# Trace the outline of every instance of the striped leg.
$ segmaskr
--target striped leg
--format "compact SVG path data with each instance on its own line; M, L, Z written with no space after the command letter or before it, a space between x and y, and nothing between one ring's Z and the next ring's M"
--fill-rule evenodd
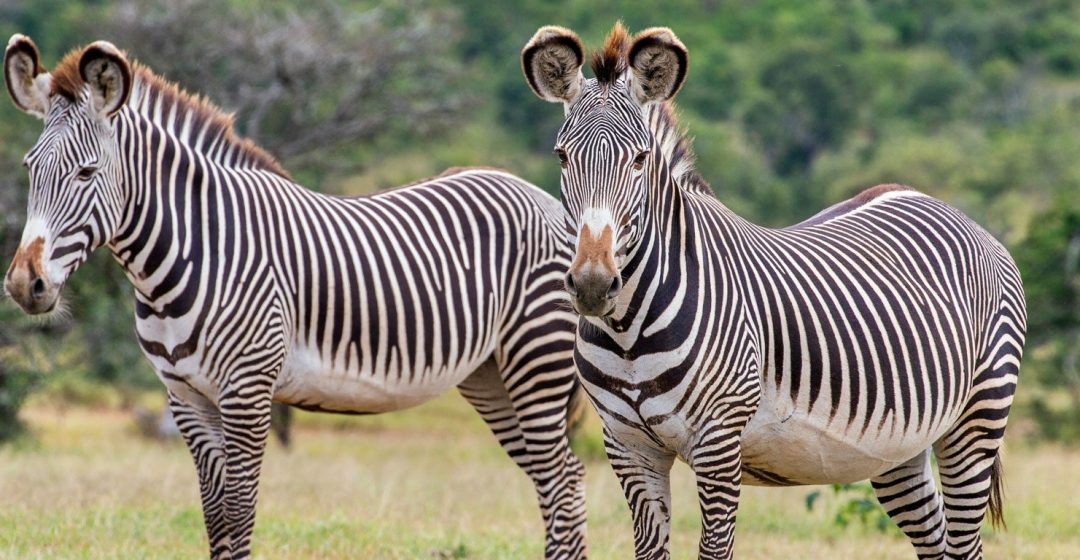
M871 480L877 499L893 521L908 537L920 559L941 559L945 553L945 523L941 500L936 487L930 462L930 450L928 449L907 462Z
M945 515L947 526L946 557L952 559L967 559L982 558L982 547L980 531L986 511L992 500L997 502L996 508L1000 511L1000 453L1001 437L995 435L993 430L987 431L979 420L970 420L962 423L941 441L935 448L942 488Z
M584 558L586 554L586 505L584 467L570 448L567 427L568 402L573 378L571 373L565 386L546 390L546 384L535 375L528 375L508 390L524 439L530 462L529 472L537 488L547 533L545 558ZM512 379L516 376L503 372L506 379Z
M934 447L942 488L945 516L947 525L946 554L948 558L972 559L982 557L981 526L988 507L995 524L1004 525L1002 514L1002 474L999 454L1004 435L1008 414L1014 394L1019 362L1019 351L1006 343L1001 346L996 358L977 373L967 406L960 419Z
M226 518L229 525L233 559L250 558L251 537L254 526L258 484L267 436L270 430L271 386L268 377L261 376L251 381L244 380L231 384L230 389L220 400L220 406L226 453Z
M634 528L635 556L636 560L666 560L670 558L669 545L670 521L670 470L675 458L674 454L655 449L630 448L615 440L605 426L604 433L605 445L609 461L621 484L630 509Z
M707 427L694 450L691 466L695 472L702 520L702 533L699 545L699 558L703 560L728 559L733 555L735 521L741 487L741 432L746 422L745 418L733 419L733 424L721 423Z
M947 525L946 557L952 559L969 559L982 558L982 546L980 532L994 482L997 454L1001 440L974 435L965 441L953 440L945 443L938 457L938 468L942 484L944 509Z
M199 402L188 402L169 392L169 406L177 425L193 457L197 469L204 517L209 542L210 556L214 560L232 558L229 530L225 515L225 448L220 415L213 403L204 399Z
M545 559L581 559L586 557L586 518L584 484L584 468L570 450L566 430L566 399L558 393L548 396L525 383L515 393L516 398L512 399L494 362L487 362L458 387L460 392L479 412L502 446L519 467L527 473L534 482L546 530Z

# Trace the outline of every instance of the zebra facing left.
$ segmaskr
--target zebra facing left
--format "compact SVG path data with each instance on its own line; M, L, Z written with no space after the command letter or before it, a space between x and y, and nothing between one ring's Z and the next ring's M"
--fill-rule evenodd
M25 232L5 279L5 290L28 314L46 313L56 305L63 283L96 248L106 246L135 288L137 341L168 390L169 404L196 464L211 558L249 558L259 477L273 400L308 409L352 413L376 413L414 406L455 387L479 412L513 461L533 480L545 527L545 557L573 559L585 557L584 469L567 444L567 415L577 390L572 359L574 321L559 280L570 260L561 229L561 208L555 199L515 176L497 170L466 169L369 197L335 197L309 191L296 184L271 156L233 133L231 120L205 100L184 93L105 41L72 51L50 73L41 67L37 48L29 38L15 34L6 48L4 66L7 88L17 107L44 120L44 131L25 157L31 183Z

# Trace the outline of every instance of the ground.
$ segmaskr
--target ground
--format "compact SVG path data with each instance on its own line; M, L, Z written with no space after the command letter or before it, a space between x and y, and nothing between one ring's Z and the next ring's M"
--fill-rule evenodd
M254 541L257 558L519 559L541 557L542 529L530 483L498 447L480 420L457 395L448 395L428 405L402 413L362 418L301 414L291 452L272 442L265 461ZM0 558L196 558L204 555L205 542L193 466L185 448L177 442L149 442L136 437L129 415L114 410L57 409L37 404L25 411L34 439L0 451ZM1005 459L1008 532L984 531L988 558L1080 558L1080 451L1026 446L1023 441L1010 441ZM894 532L884 534L859 526L840 528L831 523L837 504L828 492L809 514L804 499L813 488L745 488L739 512L736 552L737 558L913 558L909 545ZM597 449L598 426L594 418L587 424L582 446L587 456L590 559L632 558L632 536L627 511L617 483ZM673 557L694 558L699 524L691 473L680 464L673 476Z

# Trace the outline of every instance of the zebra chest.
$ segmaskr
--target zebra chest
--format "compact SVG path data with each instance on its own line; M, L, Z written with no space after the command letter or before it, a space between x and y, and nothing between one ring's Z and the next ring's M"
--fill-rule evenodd
M582 372L605 426L616 439L626 445L640 445L666 448L686 457L696 432L693 427L695 422L679 404L688 388L693 386L693 374L681 368L670 366L671 357L658 354L635 356L631 353L607 353L592 354L589 368Z
M176 362L189 358L200 349L200 337L205 319L201 313L188 313L180 315L171 315L141 303L137 303L136 332L139 342L148 358L156 365L161 361L167 362L174 366Z
M179 396L202 397L217 401L218 385L205 370L206 347L194 317L162 317L151 316L144 318L136 318L136 336L144 354L162 381L170 391Z

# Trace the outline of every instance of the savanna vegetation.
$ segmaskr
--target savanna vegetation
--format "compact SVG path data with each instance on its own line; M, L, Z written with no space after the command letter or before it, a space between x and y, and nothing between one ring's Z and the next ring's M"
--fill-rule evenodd
M1059 482L1076 478L1080 424L1080 3L1067 0L767 0L678 0L634 3L590 0L502 2L474 0L269 0L0 0L0 38L23 32L37 41L47 67L76 45L107 38L153 69L236 113L236 128L276 154L301 183L330 193L359 194L433 175L450 166L479 164L505 167L556 193L559 168L550 152L562 111L532 97L518 67L518 51L540 24L563 24L596 46L617 18L632 28L671 26L691 51L690 77L677 99L684 123L695 138L698 166L723 202L761 224L788 225L878 182L904 182L952 203L985 226L1011 249L1023 271L1030 312L1030 337L1007 445L1009 533L987 537L993 557L1053 558L1080 555L1077 496ZM73 276L66 289L66 312L45 322L27 319L10 302L0 302L0 440L15 442L0 451L0 557L36 557L190 557L203 547L194 472L182 444L148 444L133 437L126 409L161 406L160 388L132 337L132 303L127 281L106 254L99 254ZM526 482L456 397L385 419L344 420L300 414L295 452L269 454L255 547L267 557L536 557L541 532ZM906 543L859 510L860 489L825 490L807 504L811 490L747 490L740 514L739 557L858 556L907 557ZM5 267L21 235L28 181L20 162L42 125L0 99L0 259ZM593 422L577 442L590 461L590 534L596 558L625 558L632 538L619 490L603 462ZM689 555L698 526L691 484L684 476L676 489L675 546Z
M268 559L484 559L517 560L542 557L542 528L530 483L494 443L485 425L459 396L451 394L409 412L362 418L298 414L292 451L272 443L265 459L254 540L256 556ZM183 444L146 443L133 436L129 416L114 410L59 409L32 402L25 414L36 435L33 443L0 449L0 559L132 558L183 559L202 557L205 545L195 473ZM841 559L870 558L908 560L913 557L908 541L893 528L881 533L873 524L837 524L834 517L846 509L847 496L825 491L809 513L805 508L807 488L743 488L736 540L737 559ZM1080 547L1080 487L1072 483L1080 452L1051 445L1029 446L1014 440L1006 447L1008 532L985 532L986 557L1035 560L1075 558ZM601 461L598 420L586 424L578 447L587 460L590 559L621 560L632 557L633 544L627 509L614 473ZM694 559L699 531L694 475L680 463L673 473L672 547L674 559Z

